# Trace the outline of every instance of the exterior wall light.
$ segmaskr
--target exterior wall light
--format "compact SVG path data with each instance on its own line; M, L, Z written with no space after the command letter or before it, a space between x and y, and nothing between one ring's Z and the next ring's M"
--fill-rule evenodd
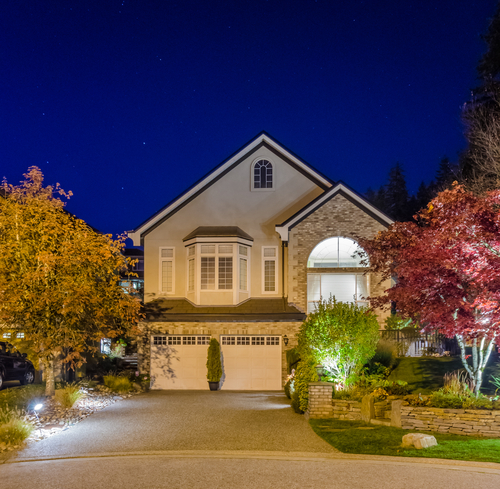
M286 334L283 337L283 341L285 346L289 346L288 345L289 340Z

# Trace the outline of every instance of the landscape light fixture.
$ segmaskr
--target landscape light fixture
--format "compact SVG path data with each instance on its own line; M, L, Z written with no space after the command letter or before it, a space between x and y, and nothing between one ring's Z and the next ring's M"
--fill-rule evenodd
M33 407L33 410L38 421L39 421L38 415L37 411L41 410L43 408L43 404L39 403Z
M285 346L287 346L289 341L289 340L286 334L283 337L283 341Z
M317 364L315 367L316 372L318 376L318 380L320 383L323 375L324 370L322 365L321 364Z

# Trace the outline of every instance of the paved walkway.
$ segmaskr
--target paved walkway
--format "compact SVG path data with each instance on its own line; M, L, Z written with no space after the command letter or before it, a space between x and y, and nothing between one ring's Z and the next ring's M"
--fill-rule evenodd
M25 459L89 456L104 453L108 454L173 451L213 451L304 452L320 454L331 454L337 451L316 435L303 417L294 413L288 401L282 392L179 391L151 391L116 403L84 420L67 431L30 445L16 456L16 460Z

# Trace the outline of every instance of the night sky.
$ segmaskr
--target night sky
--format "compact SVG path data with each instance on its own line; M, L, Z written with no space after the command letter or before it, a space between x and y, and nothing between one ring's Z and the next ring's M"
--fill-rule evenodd
M134 228L263 130L331 179L342 180L361 193L386 183L388 171L399 160L405 169L410 190L414 192L422 180L431 181L443 154L456 162L458 152L465 147L459 109L478 83L475 67L486 47L480 37L494 12L497 0L383 0L361 1L321 0L184 0L180 1L116 0L73 1L3 0L0 9L0 174L16 185L30 165L40 166L48 183L59 182L64 189L74 191L67 208L100 231L116 233Z

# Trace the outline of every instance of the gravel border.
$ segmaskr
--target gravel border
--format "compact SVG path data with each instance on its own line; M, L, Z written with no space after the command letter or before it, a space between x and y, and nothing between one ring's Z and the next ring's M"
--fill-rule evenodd
M80 387L85 396L75 403L73 407L68 409L63 407L52 397L45 398L42 409L36 414L32 409L25 415L24 420L32 424L35 427L32 433L21 445L7 445L0 442L0 455L23 447L27 444L42 440L67 430L89 416L101 410L114 403L141 393L146 390L138 388L126 394L117 394L112 392L105 386L98 385L96 388L88 388Z

